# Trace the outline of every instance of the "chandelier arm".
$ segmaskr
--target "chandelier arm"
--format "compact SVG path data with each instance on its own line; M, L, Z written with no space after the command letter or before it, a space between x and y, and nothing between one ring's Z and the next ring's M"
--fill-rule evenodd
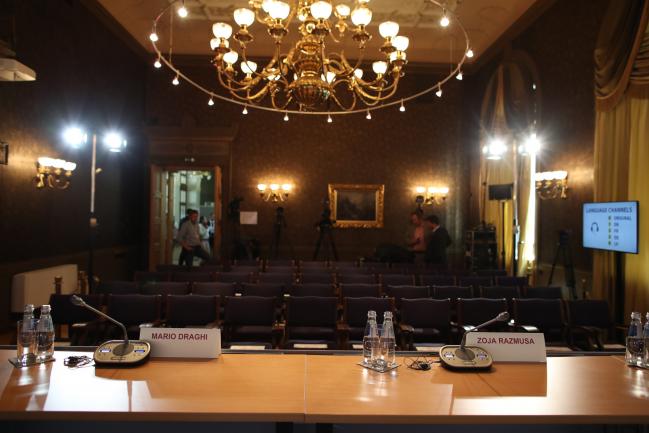
M335 87L341 85L346 82L348 81L346 80L339 80L341 81L336 81L332 86L332 92L330 98L332 98L336 104L339 108L345 111L353 110L355 107L357 98L354 92L350 92L353 98L352 101L351 105L349 107L345 107L343 103L341 102L337 96L335 90L334 92Z
M275 93L271 93L271 103L275 109L279 110L283 110L287 108L292 101L292 97L290 95L289 97L286 101L284 105L279 105L279 107L276 103L276 98Z
M237 92L244 91L252 87L253 87L257 84L258 80L254 79L247 83L244 81L240 81L230 78L226 73L226 77L228 77L228 82L227 84L224 82L222 77L223 73L219 69L219 73L217 75L219 79L219 83L228 90ZM238 87L233 87L230 82L234 83Z

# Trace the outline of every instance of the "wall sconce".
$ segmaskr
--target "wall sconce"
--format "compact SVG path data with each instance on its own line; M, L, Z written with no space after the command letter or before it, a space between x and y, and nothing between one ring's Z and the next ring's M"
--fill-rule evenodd
M275 203L282 202L287 200L292 189L293 185L287 183L280 185L275 183L268 185L261 183L257 185L257 188L260 196L264 201L269 202L269 201Z
M421 210L422 205L441 205L446 199L449 191L449 187L437 187L431 186L427 187L421 186L417 186L415 190L417 194L415 201Z
M554 171L550 172L541 172L535 173L534 179L535 181L537 194L542 200L559 198L566 199L567 197L566 190L567 192L568 186L567 180L568 172L566 171Z
M76 167L76 163L70 162L60 159L45 157L39 157L37 163L37 174L35 179L37 188L43 188L47 186L51 188L62 189L66 189L70 183L70 178Z

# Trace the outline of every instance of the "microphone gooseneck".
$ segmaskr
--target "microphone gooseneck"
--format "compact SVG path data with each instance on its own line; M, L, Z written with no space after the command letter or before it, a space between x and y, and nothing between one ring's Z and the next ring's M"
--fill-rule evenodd
M71 303L77 306L83 307L108 320L120 327L123 333L123 348L122 352L127 353L129 346L129 340L127 331L125 326L121 323L99 310L89 305L80 297L76 295L72 295L71 299Z
M461 342L459 349L461 351L465 351L466 337L468 333L475 332L479 330L496 322L503 322L508 320L510 316L509 317L509 312L505 311L500 313L494 318L475 327L466 331L463 336Z

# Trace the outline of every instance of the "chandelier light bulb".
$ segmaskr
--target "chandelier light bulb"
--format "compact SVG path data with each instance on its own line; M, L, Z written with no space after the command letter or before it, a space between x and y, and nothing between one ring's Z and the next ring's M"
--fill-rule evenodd
M284 2L280 1L271 1L268 6L269 10L268 12L271 17L276 20L283 20L287 18L290 12L290 5Z
M446 14L446 11L444 11L443 15L439 22L441 27L448 27L450 23L450 21Z
M441 98L443 93L441 87L441 85L435 93L438 98Z
M283 119L286 123L287 122L289 121L289 117L287 112L286 112Z
M276 0L263 0L261 7L264 12L269 13L270 9L270 4L274 2Z
M63 140L69 145L74 148L77 148L87 141L87 135L85 131L78 127L69 127L63 131ZM45 163L40 165L46 165Z
M368 109L366 117L367 120L371 120L372 118L370 111Z
M242 61L240 67L242 72L246 74L252 74L256 71L257 67L257 63L250 61L244 61L243 63Z
M378 75L382 75L386 72L388 66L386 62L382 61L377 61L372 64L373 71Z
M261 183L257 185L257 190L258 188L259 192L263 192L265 191L267 186L266 185L266 184Z
M391 41L393 46L399 51L406 51L409 45L409 38L405 36L395 36Z
M184 4L177 10L178 15L182 18L186 18L188 15L188 11Z
M162 64L160 60L160 57L158 57L154 62L154 66L156 69L160 69L162 66Z
M461 70L460 70L456 76L456 79L460 81L464 80L463 79L463 74Z
M250 26L254 23L255 19L255 15L253 11L249 9L245 8L239 8L234 10L233 14L235 22L241 27L246 26L246 27Z
M332 123L333 121L331 115L328 115L327 120L328 123Z
M324 1L317 1L312 3L310 7L311 15L315 18L321 20L325 20L329 18L332 12L332 6L330 2Z
M290 192L292 188L292 185L287 183L285 184L283 184L282 187L281 187L284 192Z
M248 114L247 105L244 105L244 107L242 111L243 116L244 115L247 115Z
M379 24L379 31L380 35L384 38L393 38L398 34L399 30L399 24L393 21L387 21Z
M401 104L399 110L401 112L405 112L406 110L403 100L402 99Z
M470 48L469 48L466 53L466 56L469 58L473 58L474 56L474 51Z
M149 38L152 42L156 42L160 39L159 38L156 32L152 32L149 36Z
M389 58L390 62L393 62L397 60L398 59L405 61L407 58L406 52L404 51L394 51L390 53Z
M179 76L180 75L176 74L173 79L172 82L172 83L174 86L178 86L180 82L179 81Z
M279 189L279 185L277 184L270 184L270 187L271 191L277 191Z
M237 62L238 58L238 54L236 51L232 50L223 55L223 59L225 63L231 65Z
M210 97L210 99L208 101L208 106L212 106L214 105L214 101L212 97Z
M121 152L122 148L126 146L126 141L119 132L111 131L104 136L104 144L110 152Z
M365 6L361 5L353 10L351 14L351 19L353 24L357 26L367 26L371 21L372 15L372 11Z
M326 76L326 81L330 84L333 82L336 76L336 74L335 73L331 71L327 71Z
M227 39L229 39L232 33L232 28L229 24L221 22L216 22L218 23L213 24L212 29L213 33L216 38Z
M358 68L354 70L354 75L357 79L361 79L363 76L363 70Z
M350 7L344 4L338 4L336 7L336 12L338 16L344 19L348 17L350 15L351 11Z

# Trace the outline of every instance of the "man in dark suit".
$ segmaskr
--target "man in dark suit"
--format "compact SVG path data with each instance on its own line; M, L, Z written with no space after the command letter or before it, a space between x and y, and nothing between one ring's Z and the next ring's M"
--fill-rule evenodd
M426 245L425 259L427 264L440 265L447 265L446 248L451 245L452 241L448 232L444 227L441 227L439 219L436 215L431 215L425 218L425 223L430 234L429 235Z

